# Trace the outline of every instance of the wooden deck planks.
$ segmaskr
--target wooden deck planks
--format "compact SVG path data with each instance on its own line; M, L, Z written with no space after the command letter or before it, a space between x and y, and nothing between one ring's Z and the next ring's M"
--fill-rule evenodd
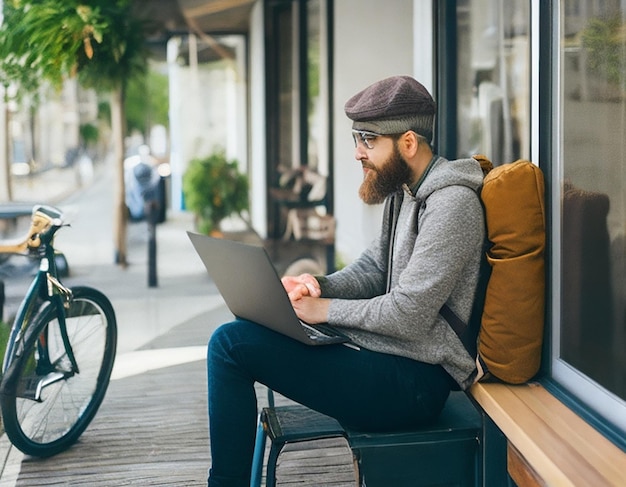
M206 373L204 359L179 365L149 371L112 381L104 401L94 420L75 446L67 451L48 459L25 458L15 448L10 447L5 436L0 436L0 487L64 486L117 487L130 485L143 487L166 486L205 486L210 460L208 442ZM278 486L353 487L355 475L350 450L343 438L288 445L279 457ZM230 315L221 307L176 326L147 345L143 349L162 350L172 347L196 346L207 342L210 326L226 321ZM256 385L260 408L268 404L265 386ZM275 403L282 404L290 401L278 395Z
M207 470L210 464L206 418L206 383L204 362L200 361L151 371L111 382L104 402L93 422L76 445L69 450L49 459L22 458L18 476L11 484L18 487L47 486L100 486L104 487L135 486L192 486L206 485ZM344 487L355 486L351 452L343 439L335 439L289 445L281 456L278 468L278 485L288 486L297 485ZM265 400L264 387L258 386L261 405ZM286 400L280 397L276 400L281 403ZM0 477L0 485L5 486L4 481Z
M285 486L298 485L345 487L354 487L356 483L356 476L352 461L352 454L345 439L336 438L287 445L284 449L277 464L277 484Z

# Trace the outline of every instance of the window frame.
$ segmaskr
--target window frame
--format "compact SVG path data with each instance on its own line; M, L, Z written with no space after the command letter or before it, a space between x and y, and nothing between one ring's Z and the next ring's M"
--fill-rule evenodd
M540 52L540 84L547 95L541 103L542 116L545 126L540 132L542 161L548 161L543 167L547 182L546 189L548 211L546 225L548 238L547 259L548 298L546 317L546 341L548 348L544 347L545 378L541 380L549 390L584 419L622 449L626 449L626 401L613 394L560 358L561 310L561 184L564 175L563 146L563 107L561 101L561 84L563 79L561 50L562 18L562 0L559 2L543 2L541 13L540 42L548 47Z

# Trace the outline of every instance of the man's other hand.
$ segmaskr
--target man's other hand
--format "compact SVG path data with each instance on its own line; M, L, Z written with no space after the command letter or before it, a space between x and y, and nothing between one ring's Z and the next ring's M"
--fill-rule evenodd
M306 296L317 298L321 296L321 290L318 282L316 278L310 274L306 273L298 276L286 276L281 279L281 281L287 292L292 303Z

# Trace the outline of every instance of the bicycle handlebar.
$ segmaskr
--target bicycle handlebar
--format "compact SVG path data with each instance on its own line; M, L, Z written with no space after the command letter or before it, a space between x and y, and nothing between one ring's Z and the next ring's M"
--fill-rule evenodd
M57 230L63 226L63 213L57 208L47 205L37 205L33 207L31 219L31 224L27 234L23 237L12 240L0 240L0 253L21 254L26 254L31 250L39 248L43 244L49 244Z

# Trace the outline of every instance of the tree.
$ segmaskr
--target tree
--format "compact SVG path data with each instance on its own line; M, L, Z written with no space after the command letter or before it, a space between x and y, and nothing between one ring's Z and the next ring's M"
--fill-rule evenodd
M620 90L626 89L626 63L624 59L624 43L626 39L626 23L622 22L620 15L612 15L605 18L591 18L582 33L582 46L589 51L588 63L593 73L618 86Z
M23 86L20 79L26 73L38 80L47 80L58 88L67 77L77 76L83 86L110 93L111 119L116 165L116 177L114 205L114 225L115 263L122 265L127 265L126 226L126 213L123 162L124 158L124 101L127 82L135 76L143 74L147 70L148 54L145 44L147 22L136 16L130 0L4 0L4 22L0 30L0 59L7 59L16 72L12 74L2 70L7 79Z

